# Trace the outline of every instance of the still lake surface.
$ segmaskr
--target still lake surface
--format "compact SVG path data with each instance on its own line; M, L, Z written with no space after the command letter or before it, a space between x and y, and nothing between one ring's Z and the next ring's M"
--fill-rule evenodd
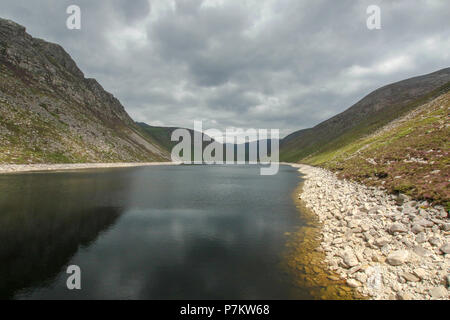
M293 299L312 298L306 290L294 286L289 274L283 270L283 254L286 249L286 232L293 232L303 224L291 195L299 182L299 175L296 169L289 166L281 166L278 175L261 177L258 166L233 166L166 166L0 175L0 298L5 299ZM74 264L81 268L81 290L67 290L67 267Z

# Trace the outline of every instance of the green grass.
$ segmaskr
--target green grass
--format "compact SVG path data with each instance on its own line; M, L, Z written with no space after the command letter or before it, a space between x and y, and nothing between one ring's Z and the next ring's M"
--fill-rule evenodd
M333 150L315 154L305 158L302 162L327 168L338 173L339 177L355 180L370 185L382 186L392 193L405 193L417 199L448 205L450 195L448 178L450 175L449 144L450 129L447 125L450 117L450 92L442 95L418 114L406 121L389 130L360 138Z
M450 90L450 82L413 101L403 104L392 105L383 109L379 112L370 116L362 120L354 126L341 133L328 132L323 136L317 136L316 131L311 130L297 139L286 143L282 143L280 154L281 161L294 162L308 162L316 164L326 161L334 157L334 153L345 147L366 136L371 134L388 123L400 117L421 105Z

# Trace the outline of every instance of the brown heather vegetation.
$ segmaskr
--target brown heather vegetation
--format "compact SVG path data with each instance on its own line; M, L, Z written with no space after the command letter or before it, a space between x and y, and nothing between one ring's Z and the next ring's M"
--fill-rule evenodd
M445 205L448 211L450 204L450 194L449 187L450 171L449 167L450 107L450 92L446 92L430 102L423 105L401 118L390 123L377 132L347 145L331 153L316 155L305 158L303 162L322 166L338 173L339 177L358 181L368 185L381 186L391 193L401 192L420 200L426 200L432 203Z

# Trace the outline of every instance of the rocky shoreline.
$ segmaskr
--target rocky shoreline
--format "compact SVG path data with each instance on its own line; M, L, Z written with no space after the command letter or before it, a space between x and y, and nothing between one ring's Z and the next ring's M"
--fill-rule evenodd
M306 176L302 188L302 193L298 195L304 205L315 213L322 226L320 246L315 250L323 251L325 257L325 261L330 271L338 275L360 294L371 299L399 299L403 300L430 299L449 299L450 271L450 226L447 211L441 206L432 207L426 202L413 201L404 195L390 195L380 188L369 187L353 182L339 179L330 171L316 167L294 164Z
M50 171L73 170L91 169L100 168L113 168L136 167L146 166L169 165L177 165L181 163L175 162L159 162L139 163L135 163L87 163L65 164L0 164L0 173L16 173L27 172Z

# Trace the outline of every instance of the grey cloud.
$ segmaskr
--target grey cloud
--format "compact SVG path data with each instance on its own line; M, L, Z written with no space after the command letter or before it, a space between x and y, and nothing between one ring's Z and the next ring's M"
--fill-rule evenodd
M87 76L97 78L102 85L120 99L129 113L137 120L157 124L192 127L192 119L202 119L220 129L230 126L249 128L280 128L285 135L294 130L312 126L345 109L376 88L389 83L449 66L450 39L449 2L436 0L424 1L397 0L393 1L372 0L356 1L351 0L333 1L270 0L224 1L222 5L209 6L207 1L183 0L171 5L171 1L123 0L100 1L2 0L0 7L1 16L12 19L24 25L31 34L60 44L70 53ZM82 10L82 31L70 31L65 28L65 9L70 4L78 4ZM371 4L378 4L382 11L382 30L371 31L366 28L366 7Z

